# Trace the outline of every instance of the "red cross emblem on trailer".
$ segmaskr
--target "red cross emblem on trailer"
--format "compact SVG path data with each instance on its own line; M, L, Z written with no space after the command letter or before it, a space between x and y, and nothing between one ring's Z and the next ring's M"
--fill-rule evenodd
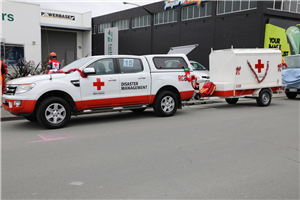
M259 59L258 62L258 64L255 64L255 69L258 69L258 73L261 73L261 69L264 68L264 64L261 63L261 59Z
M105 82L101 82L101 79L99 78L97 78L96 82L93 82L93 86L97 87L97 90L101 90L101 86L105 86Z

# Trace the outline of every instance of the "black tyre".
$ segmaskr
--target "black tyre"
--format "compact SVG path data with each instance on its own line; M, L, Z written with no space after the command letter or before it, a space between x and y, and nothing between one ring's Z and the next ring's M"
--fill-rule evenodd
M68 122L69 121L71 116L70 107L68 103L63 99L59 97L49 97L41 102L37 111L37 118L39 123L47 128L51 129L60 128L64 127Z
M201 94L200 93L196 93L194 97L195 100L200 100L201 98Z
M259 97L257 98L256 99L258 105L261 106L267 106L271 103L272 95L272 94L269 89L262 89L259 94Z
M135 113L140 113L145 112L143 111L147 108L142 108L138 109L132 109L131 111Z
M37 122L38 121L35 115L31 115L29 116L24 116L24 118L31 122Z
M225 99L228 104L236 104L237 103L239 98L229 98Z
M297 93L289 92L287 92L286 95L289 99L295 99L297 95Z
M173 92L167 91L163 91L158 94L154 102L153 106L155 113L159 116L165 117L174 115L176 113L178 105L178 102L176 96Z

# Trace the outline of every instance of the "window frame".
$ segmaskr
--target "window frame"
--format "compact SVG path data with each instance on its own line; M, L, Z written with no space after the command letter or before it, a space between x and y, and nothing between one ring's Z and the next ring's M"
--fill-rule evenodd
M239 0L238 6L236 6L240 8L233 10L235 5L237 5L237 1L235 0L218 0L217 2L216 15L221 15L230 13L241 12L251 10L257 9L257 1L259 0L247 0L248 4L247 3L247 8L243 9L242 10L242 5L245 4L245 0ZM227 4L227 2L231 2L231 6L230 11L226 11L226 8L230 8L226 6ZM223 11L220 10L219 3L222 2L222 7ZM253 7L251 7L253 2L255 3L255 6Z
M154 25L159 25L171 23L174 23L178 21L178 11L177 9L173 9L171 10L165 11L157 13L154 14ZM164 18L165 14L166 15L168 19L167 22L163 22L165 21ZM170 21L170 13L168 12L172 12L172 18Z
M181 17L181 21L191 20L196 19L207 17L211 17L212 16L211 13L213 12L209 11L211 12L208 11L209 8L212 9L211 2L203 2L202 4L201 2L199 9L197 5L195 5L183 6L181 9L181 13L182 13ZM192 15L193 16L189 15L190 10L194 11L193 12ZM204 16L202 12L203 11L203 7L200 6L204 5ZM194 12L197 11L199 12Z
M267 9L279 11L288 12L293 13L300 14L300 0L272 0L270 4L271 6L272 4L272 7L268 7L270 6L268 5ZM290 10L293 8L292 5L295 1L295 6L296 10L294 11ZM285 3L289 3L288 7L290 8L288 10L283 7L285 7ZM280 9L278 6L280 3ZM279 4L276 4L277 3Z

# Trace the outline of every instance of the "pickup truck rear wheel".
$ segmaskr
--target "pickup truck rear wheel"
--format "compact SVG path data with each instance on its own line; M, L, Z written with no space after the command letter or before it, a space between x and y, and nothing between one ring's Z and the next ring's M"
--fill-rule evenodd
M271 103L272 95L269 89L262 89L259 94L259 97L256 98L257 104L260 106L267 106Z
M153 106L155 113L159 116L165 117L174 115L175 114L177 110L178 104L176 96L173 92L167 91L162 91L164 92L159 93L154 102Z
M52 129L57 128L61 128L67 124L70 119L71 115L70 108L69 104L63 99L59 97L49 97L42 101L37 111L37 118L39 123L47 128Z

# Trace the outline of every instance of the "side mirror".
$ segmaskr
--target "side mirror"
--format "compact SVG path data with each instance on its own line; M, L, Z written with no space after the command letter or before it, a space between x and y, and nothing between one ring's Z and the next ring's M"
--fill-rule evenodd
M95 69L93 68L85 68L83 71L84 75L89 76L87 75L96 74Z

